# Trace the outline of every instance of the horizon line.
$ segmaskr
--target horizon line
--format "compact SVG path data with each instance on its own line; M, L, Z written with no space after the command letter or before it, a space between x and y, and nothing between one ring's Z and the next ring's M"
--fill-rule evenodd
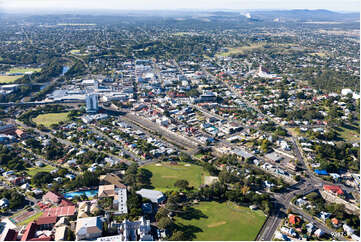
M89 11L94 12L137 12L141 11L145 12L166 11L178 11L189 12L194 11L198 12L221 11L239 12L242 11L288 11L299 10L314 11L318 11L322 10L339 13L360 13L360 9L356 10L338 10L323 8L248 8L244 8L240 9L236 8L169 8L139 9L118 9L102 8L98 9L90 8L73 8L75 9L67 8L58 9L52 8L38 8L20 8L16 9L12 8L0 8L0 12L7 13L27 12L31 11L44 12L48 11L53 12L51 11L62 12L85 12Z

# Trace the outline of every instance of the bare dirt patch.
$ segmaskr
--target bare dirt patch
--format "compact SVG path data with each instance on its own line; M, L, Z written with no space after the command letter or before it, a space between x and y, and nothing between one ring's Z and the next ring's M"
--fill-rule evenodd
M221 222L211 224L207 226L207 227L211 228L220 226L226 224L226 221L219 221Z
M206 185L210 185L216 182L217 180L218 182L218 177L214 176L205 176L204 179L204 184Z

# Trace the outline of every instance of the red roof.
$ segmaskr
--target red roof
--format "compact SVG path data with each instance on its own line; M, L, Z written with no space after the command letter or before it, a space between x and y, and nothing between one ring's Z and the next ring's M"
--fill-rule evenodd
M52 203L59 203L61 198L62 198L62 196L58 194L51 191L48 192L44 195L42 199L44 200L42 201L50 201Z
M63 207L55 207L46 209L41 217L55 216L59 217L66 216L70 216L74 215L76 208L75 210L75 206L67 206Z
M335 185L324 185L323 188L324 190L329 191L333 193L336 193L338 195L342 195L344 193L340 187Z
M45 237L33 238L28 241L52 241L53 240L52 237L51 237L43 236Z
M15 132L19 137L24 133L24 131L19 129L18 128Z
M73 206L74 204L70 201L64 198L61 200L60 207Z
M21 241L28 241L34 237L36 231L38 226L33 222L32 222L28 224L23 235L21 239Z
M293 214L290 214L289 217L289 223L293 224L294 226L297 222L298 224L301 220L299 217Z
M51 224L55 224L57 220L57 217L55 216L50 216L46 217L41 217L36 220L36 224L38 225Z
M337 218L332 218L331 221L333 224L337 225L339 222Z

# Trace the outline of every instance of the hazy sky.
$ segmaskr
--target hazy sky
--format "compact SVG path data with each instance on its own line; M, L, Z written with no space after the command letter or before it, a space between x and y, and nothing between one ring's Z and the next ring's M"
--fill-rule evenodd
M359 12L360 8L360 0L0 0L1 8L8 10L31 9L46 9L51 8L55 10L58 9L120 9L130 10L171 9L177 9L181 8L186 9L326 9L340 11L352 11Z

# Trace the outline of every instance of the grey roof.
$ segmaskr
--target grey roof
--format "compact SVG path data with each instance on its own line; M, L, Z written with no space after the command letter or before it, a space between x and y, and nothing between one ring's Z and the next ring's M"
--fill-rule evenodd
M242 149L236 149L232 152L235 154L239 156L243 157L247 159L248 158L254 157L254 155Z
M270 160L275 161L279 161L283 159L284 158L275 152L271 152L273 153L266 154L265 157Z
M164 194L162 192L154 190L146 189L142 189L136 192L136 193L142 196L143 197L148 199L155 203L157 203L159 200L164 198Z

